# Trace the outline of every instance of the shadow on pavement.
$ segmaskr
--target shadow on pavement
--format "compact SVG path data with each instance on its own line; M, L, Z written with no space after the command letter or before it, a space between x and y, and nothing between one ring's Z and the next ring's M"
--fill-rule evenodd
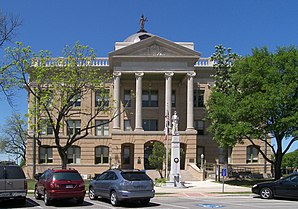
M21 203L17 200L1 200L0 203L0 208L29 208L37 206L38 206L40 205L36 202L32 200L27 198L26 200L26 204L19 204Z
M150 201L151 202L147 205L143 205L138 201L131 200L129 201L122 201L120 204L121 207L126 208L146 208L159 206L161 205ZM98 201L101 202L109 203L110 205L110 201L106 199L100 198L99 197Z

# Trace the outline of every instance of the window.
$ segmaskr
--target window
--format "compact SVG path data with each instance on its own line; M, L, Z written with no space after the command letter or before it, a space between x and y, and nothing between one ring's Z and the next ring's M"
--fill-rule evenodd
M42 120L41 129L41 135L53 135L53 128L50 123L46 120Z
M259 153L258 149L251 145L249 146L247 146L247 156L246 163L257 163L258 161L258 157Z
M79 136L80 134L79 135L80 130L81 122L80 120L68 120L67 123L68 127L67 131L67 135L75 135L73 134L78 133Z
M96 133L95 132L96 136L108 136L109 134L109 124L108 120L96 120L96 125L95 129Z
M157 131L158 129L158 120L152 119L148 119L150 120L143 120L143 127L144 131Z
M109 162L109 148L106 146L97 146L99 147L95 147L95 164L105 164Z
M197 134L200 135L204 135L204 121L202 120L195 120L195 129L197 130Z
M40 164L45 163L53 163L53 159L52 148L50 147L39 147L39 162Z
M68 148L67 153L67 163L69 164L71 163L76 164L80 163L80 159L81 151L80 147L76 146L72 146Z
M131 107L131 90L124 90L124 106L127 107Z
M109 105L109 90L107 89L103 89L105 90L97 90L95 93L95 103L96 107L108 107Z
M124 120L124 131L131 131L132 130L131 127L131 121L129 120Z
M194 90L194 107L204 107L204 90Z
M174 89L172 92L171 99L172 107L176 107L176 92Z
M142 93L142 106L145 107L158 107L158 91L156 90L143 90Z
M69 101L73 102L73 107L81 107L81 98L76 99L74 98Z

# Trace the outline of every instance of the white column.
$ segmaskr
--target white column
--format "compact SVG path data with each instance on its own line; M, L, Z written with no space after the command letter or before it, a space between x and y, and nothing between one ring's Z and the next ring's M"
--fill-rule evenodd
M114 113L116 116L113 121L113 129L120 129L120 80L121 72L114 72L113 74L114 90L113 94L114 100Z
M136 74L135 72L136 82L136 100L135 117L135 131L138 130L143 130L142 123L142 78L144 74L143 72L137 72Z
M193 110L194 106L193 99L193 77L197 74L194 72L189 72L191 73L187 73L187 129L185 130L193 130L194 128L194 119Z
M172 76L175 74L172 72L166 72L165 75L165 116L168 116L169 122L170 127L171 125L171 118L172 112L171 114L172 106L171 98L172 92Z

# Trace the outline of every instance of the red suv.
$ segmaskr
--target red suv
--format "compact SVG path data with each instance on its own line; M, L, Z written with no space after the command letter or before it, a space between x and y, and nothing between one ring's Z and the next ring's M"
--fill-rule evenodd
M58 199L75 198L78 204L82 204L84 202L85 192L86 194L84 181L78 171L73 169L62 169L58 170L54 169L47 169L44 173L35 175L34 178L37 179L37 183L35 184L35 188L34 195L36 199L41 199L42 195L44 198L45 205L50 205L53 199Z

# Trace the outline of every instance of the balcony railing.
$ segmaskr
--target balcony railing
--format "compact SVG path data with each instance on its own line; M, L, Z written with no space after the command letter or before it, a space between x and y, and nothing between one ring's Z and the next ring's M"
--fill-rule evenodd
M96 67L109 66L109 61L108 57L98 57L91 60L78 60L77 63L78 66L89 66ZM48 67L52 66L55 67L62 67L67 65L68 63L67 59L63 58L51 58L44 61L45 62L45 66ZM200 58L195 64L194 66L197 67L212 67L214 63L210 58ZM41 65L41 61L39 60L33 60L31 65L36 67Z

